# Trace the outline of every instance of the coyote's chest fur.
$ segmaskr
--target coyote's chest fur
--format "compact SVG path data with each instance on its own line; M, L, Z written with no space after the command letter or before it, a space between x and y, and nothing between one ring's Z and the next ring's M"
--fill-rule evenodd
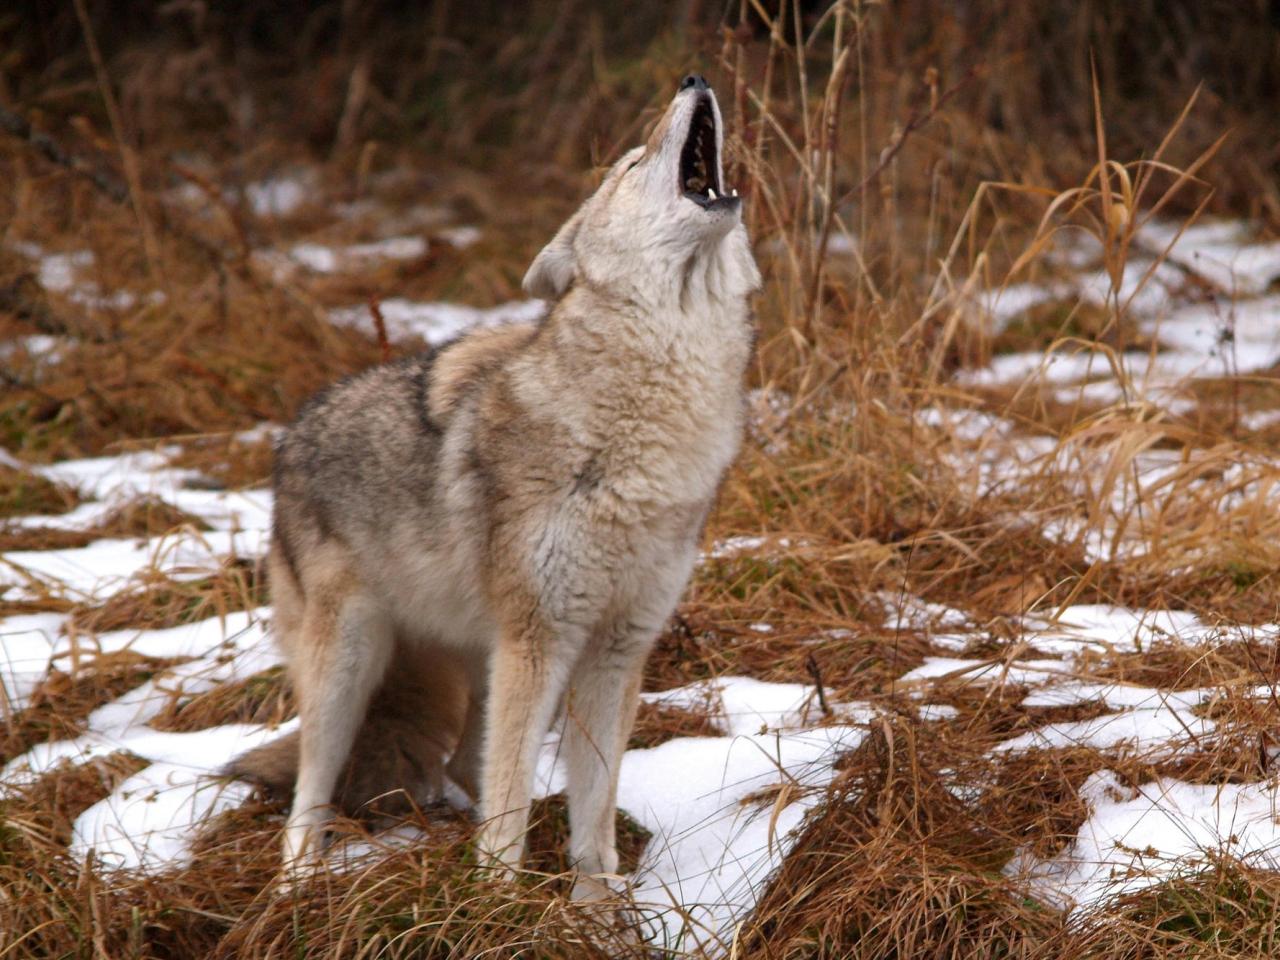
M514 376L517 391L533 409L555 398L550 407L559 423L569 459L578 461L579 492L595 492L602 510L613 503L619 522L643 518L648 512L709 500L737 448L741 432L743 402L742 375L750 347L750 331L743 317L674 315L644 333L611 331L610 340L593 350L600 337L584 333L577 324L571 332L551 335L568 361L560 376L547 377L548 360L534 350Z
M480 335L437 358L432 382L447 395L466 377L483 376L463 397L429 395L427 403L444 417L440 467L429 499L438 509L401 517L390 537L373 546L372 566L400 568L379 578L398 594L390 599L404 628L430 622L433 638L449 643L486 643L496 632L491 585L484 577L496 562L511 566L545 602L584 627L612 605L609 593L632 594L646 581L684 578L699 528L742 433L742 373L751 345L745 318L674 317L674 322L703 325L673 339L615 331L603 351L592 350L598 338L554 321L537 333L514 330ZM572 596L588 589L597 595L574 604Z

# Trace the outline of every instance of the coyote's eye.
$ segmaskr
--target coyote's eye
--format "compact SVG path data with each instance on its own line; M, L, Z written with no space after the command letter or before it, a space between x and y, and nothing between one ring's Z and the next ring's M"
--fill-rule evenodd
M640 160L639 158L629 164L624 170L624 174L628 172L634 168L639 164Z

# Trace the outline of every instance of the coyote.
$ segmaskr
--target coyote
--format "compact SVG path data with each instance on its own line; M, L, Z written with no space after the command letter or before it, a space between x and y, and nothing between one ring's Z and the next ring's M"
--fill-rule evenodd
M277 630L300 706L299 733L241 757L233 771L295 791L284 837L285 863L296 867L316 857L331 802L350 808L400 788L421 803L438 797L445 774L479 800L481 851L491 865L508 872L520 864L538 750L557 716L562 717L576 898L605 895L603 876L616 874L615 799L621 758L637 706L643 663L692 572L698 539L723 475L738 450L744 419L744 373L755 341L748 297L761 286L735 192L722 187L723 124L716 99L702 76L688 76L646 143L627 152L533 261L522 283L529 294L554 303L543 322L475 331L433 351L358 374L312 399L276 447L274 534L268 561Z

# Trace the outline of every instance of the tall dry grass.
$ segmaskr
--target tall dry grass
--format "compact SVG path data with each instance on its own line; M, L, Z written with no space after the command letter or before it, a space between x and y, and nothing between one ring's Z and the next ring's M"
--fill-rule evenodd
M885 627L883 596L948 602L984 629L993 659L1018 656L1017 616L1093 601L1193 609L1226 620L1260 621L1276 615L1272 440L1235 435L1220 411L1240 398L1202 390L1204 417L1171 419L1136 401L1068 408L1026 390L961 390L951 375L995 350L975 302L978 290L1045 274L1052 244L1066 227L1095 236L1113 287L1086 337L1064 324L1041 331L1048 349L1095 351L1124 384L1134 325L1118 292L1141 222L1156 213L1190 219L1209 209L1276 217L1273 158L1254 148L1271 130L1259 113L1276 84L1276 56L1249 11L1140 4L739 4L726 15L692 3L614 18L568 0L555 6L433 5L409 32L383 4L174 7L120 17L22 9L16 22L42 22L15 47L27 65L6 71L8 94L77 158L60 169L15 140L2 148L4 236L94 252L102 288L163 289L167 299L113 312L87 310L38 288L21 258L0 254L0 334L50 332L73 340L55 366L9 362L0 406L0 443L31 459L104 452L141 439L191 434L183 460L236 486L265 476L264 458L211 435L288 418L312 389L381 358L375 339L328 325L326 307L401 291L492 300L514 296L525 262L588 183L579 171L636 140L689 65L706 64L729 118L727 181L741 188L767 280L753 384L765 397L746 452L728 480L708 537L763 535L765 551L706 563L647 669L650 689L728 673L819 684L829 698L870 700L884 715L802 830L793 853L726 949L733 957L1154 956L1206 944L1228 956L1274 937L1274 915L1235 906L1271 896L1271 880L1240 864L1121 902L1105 921L1078 929L1015 887L999 870L1029 837L1047 854L1061 848L1084 817L1078 786L1114 758L1083 749L995 763L989 747L1038 719L1012 695L949 689L955 722L921 725L895 681L932 650L927 630ZM473 871L465 821L423 815L424 845L325 879L296 900L272 895L279 807L253 804L211 826L194 865L160 876L102 874L65 853L73 819L138 767L116 756L44 777L0 806L0 956L647 956L624 932L563 902L563 818L548 806L533 844L535 870L512 892ZM283 224L258 219L221 189L317 156L326 198L371 197L379 170L430 164L434 194L483 224L488 237L466 255L439 246L422 262L340 282L277 277L246 254L326 223L319 204ZM207 584L150 583L104 607L73 611L83 628L165 623L260 602L254 572L235 566ZM52 677L32 713L8 719L5 754L76 731L86 713L154 664L123 659L84 677ZM987 445L921 418L929 410L996 414L1058 446L1016 484L987 491L974 465ZM1275 653L1207 650L1084 665L1098 673L1188 687L1275 677ZM1133 780L1166 772L1197 779L1254 775L1268 717L1228 698L1232 736L1177 768L1125 767ZM290 713L278 674L168 711L173 728ZM1082 539L1047 537L1038 526L1064 514L1143 544L1130 559L1090 560ZM1106 505L1152 447L1183 450L1185 465L1117 510ZM705 716L646 714L642 743L706 731ZM173 203L169 190L185 181L213 200L202 218ZM1234 104L1221 82L1194 97L1195 84L1247 61ZM215 130L204 171L172 158ZM119 131L107 135L104 89L119 97ZM103 71L78 51L90 32L102 47ZM986 784L981 802L960 802L952 786ZM126 177L120 149L126 139L140 166ZM144 242L139 219L156 224L155 243Z

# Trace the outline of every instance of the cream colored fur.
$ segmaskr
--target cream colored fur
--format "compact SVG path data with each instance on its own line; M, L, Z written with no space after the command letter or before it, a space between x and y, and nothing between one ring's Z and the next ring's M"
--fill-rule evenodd
M279 447L273 568L289 598L277 617L301 706L301 753L293 806L285 836L285 860L297 866L315 854L337 782L364 718L378 709L378 692L404 643L468 676L466 720L440 740L452 745L448 769L456 780L479 790L482 850L507 870L520 863L538 749L558 716L562 718L573 860L581 874L576 896L594 896L617 867L614 827L618 766L633 721L645 658L688 582L702 525L741 439L744 411L743 376L754 342L747 300L761 283L735 200L708 208L683 195L679 160L701 90L678 93L647 143L625 155L531 265L524 286L555 303L542 325L476 333L433 355L364 374L312 404Z

